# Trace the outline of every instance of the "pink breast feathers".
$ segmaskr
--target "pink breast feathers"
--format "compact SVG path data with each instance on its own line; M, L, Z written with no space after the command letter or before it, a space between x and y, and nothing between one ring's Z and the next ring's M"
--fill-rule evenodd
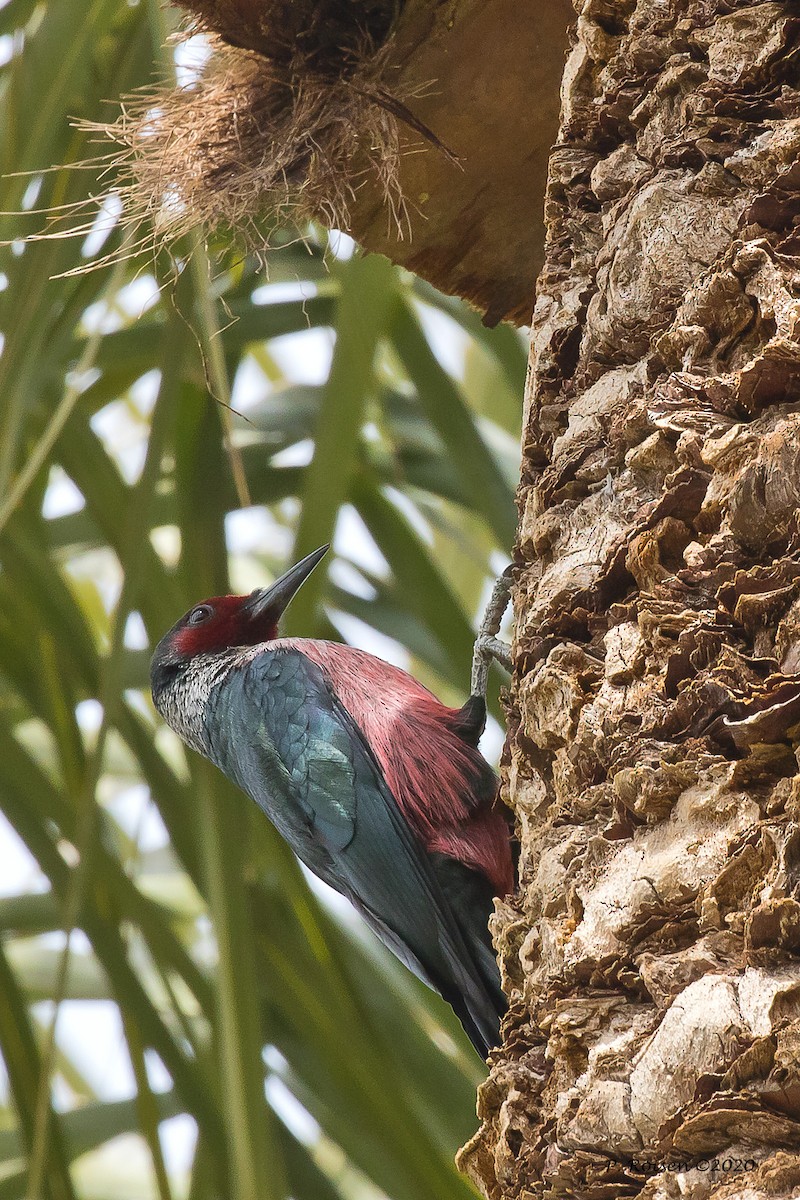
M327 673L339 700L363 733L406 820L429 852L441 852L486 875L498 896L513 891L513 871L508 827L498 801L494 803L485 786L487 767L479 752L460 738L454 729L459 711L446 706L407 673L362 651L333 643L306 639L281 639L271 644L273 648L285 647L301 651Z

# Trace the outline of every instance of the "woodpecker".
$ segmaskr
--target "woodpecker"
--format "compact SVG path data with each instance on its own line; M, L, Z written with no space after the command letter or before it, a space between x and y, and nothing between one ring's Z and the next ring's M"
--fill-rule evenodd
M451 1005L477 1051L484 1057L499 1040L499 1022L507 1007L487 926L493 897L512 891L513 871L509 826L498 801L496 777L476 748L485 723L485 699L476 693L458 710L446 706L409 674L359 649L321 640L279 637L277 624L287 605L328 549L325 545L296 564L272 585L245 596L217 596L194 606L158 643L150 665L154 705L174 731L193 749L208 758L257 803L303 863L316 875L350 900L388 949Z

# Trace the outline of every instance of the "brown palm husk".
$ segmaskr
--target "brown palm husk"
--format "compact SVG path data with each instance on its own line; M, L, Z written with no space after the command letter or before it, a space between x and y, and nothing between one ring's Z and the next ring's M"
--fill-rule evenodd
M155 89L128 99L117 122L101 129L123 148L113 165L120 170L127 222L152 224L159 241L169 241L200 225L210 232L223 227L241 234L251 247L263 248L270 224L316 218L331 226L347 228L350 203L368 175L377 179L401 233L403 202L397 178L400 123L436 141L414 118L387 82L387 61L396 4L378 0L344 3L325 0L183 0L194 19L184 36L207 33L211 54L195 79L188 86Z

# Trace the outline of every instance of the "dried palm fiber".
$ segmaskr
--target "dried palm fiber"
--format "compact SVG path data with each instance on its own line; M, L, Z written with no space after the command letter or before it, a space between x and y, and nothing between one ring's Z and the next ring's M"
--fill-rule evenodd
M304 215L316 215L349 231L366 250L386 255L446 293L465 297L491 326L504 319L520 324L529 322L543 249L544 225L541 201L547 180L550 149L557 135L562 65L574 12L572 0L547 0L521 6L517 0L427 0L327 2L302 0L181 0L195 25L213 41L212 58L193 86L182 91L162 89L128 102L122 119L108 130L123 147L110 164L111 189L123 199L127 224L149 249L154 226L158 243L168 242L192 225L239 227L248 249L267 249L276 223L298 227ZM67 236L92 231L96 218L93 204L88 223L75 229L76 210L52 214L52 223L71 226L43 236Z
M197 78L188 87L155 89L127 100L118 121L102 130L124 147L118 165L128 174L124 193L129 221L151 219L160 238L169 240L196 226L232 228L257 248L264 243L263 223L273 219L317 217L332 225L346 226L349 205L359 187L372 172L399 223L403 203L397 183L398 120L436 141L414 118L385 82L387 48L401 4L388 0L178 0L193 18L183 36L204 32L212 50Z

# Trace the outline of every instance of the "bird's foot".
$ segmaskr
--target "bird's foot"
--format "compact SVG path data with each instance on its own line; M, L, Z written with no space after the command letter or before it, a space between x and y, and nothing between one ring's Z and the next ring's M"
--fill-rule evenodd
M511 565L496 579L474 646L471 677L471 694L485 697L489 670L492 660L498 661L506 670L511 671L512 665L510 647L497 637L503 617L508 606L511 591L513 565Z

